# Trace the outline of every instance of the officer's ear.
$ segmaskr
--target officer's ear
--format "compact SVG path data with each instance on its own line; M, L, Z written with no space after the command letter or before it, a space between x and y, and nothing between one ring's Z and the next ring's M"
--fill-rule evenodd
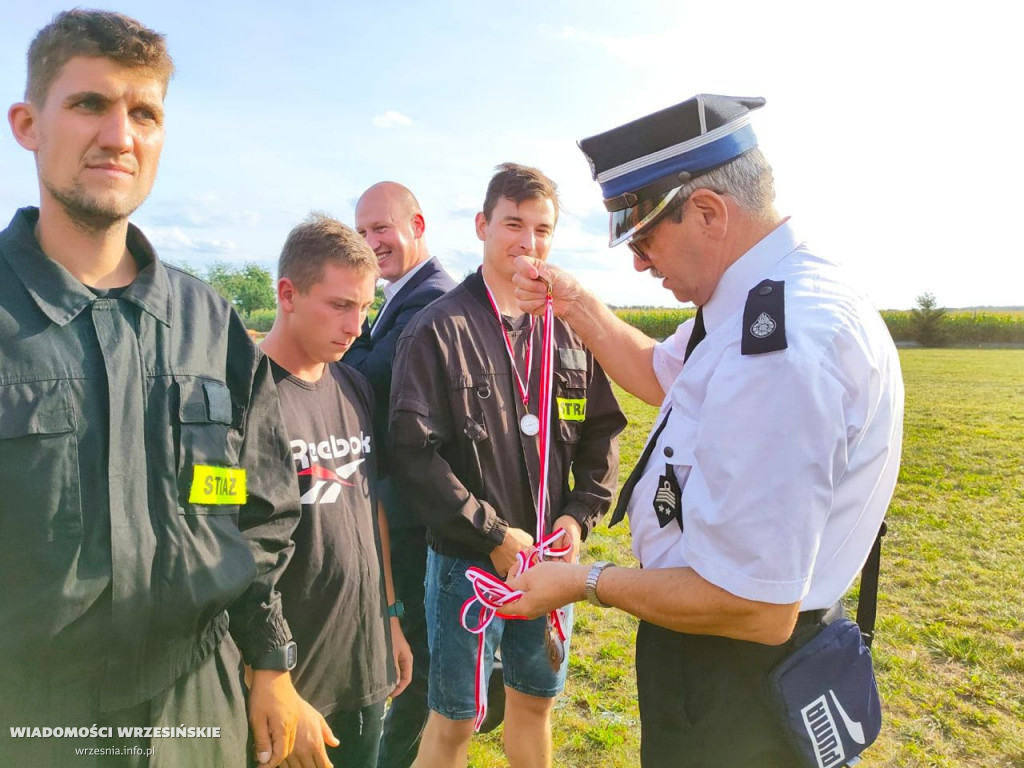
M35 108L30 102L20 102L12 105L8 112L8 118L14 137L20 146L30 151L36 151L38 147L37 122Z
M692 214L697 217L697 223L707 236L714 240L723 240L728 229L729 215L729 209L725 197L709 189L699 188L691 194L688 202L691 206Z

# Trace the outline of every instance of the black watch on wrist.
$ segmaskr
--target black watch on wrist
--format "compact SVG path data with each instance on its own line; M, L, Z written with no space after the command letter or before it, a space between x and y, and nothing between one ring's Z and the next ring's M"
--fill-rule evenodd
M400 599L396 599L394 603L388 606L388 616L401 619L405 613L404 604Z
M251 664L252 669L257 670L270 670L289 671L295 668L297 661L297 647L295 641L289 641L288 643L270 650L259 659Z

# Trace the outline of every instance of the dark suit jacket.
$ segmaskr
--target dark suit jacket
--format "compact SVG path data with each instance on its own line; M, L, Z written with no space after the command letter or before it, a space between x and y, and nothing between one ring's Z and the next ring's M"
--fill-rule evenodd
M456 283L433 257L405 284L375 320L376 331L371 338L370 323L365 324L362 333L341 361L364 374L371 381L375 396L374 428L377 444L387 443L388 413L391 389L392 367L399 338L406 325L420 310L454 287ZM391 526L420 524L403 515L398 508L388 483L384 483L381 493Z

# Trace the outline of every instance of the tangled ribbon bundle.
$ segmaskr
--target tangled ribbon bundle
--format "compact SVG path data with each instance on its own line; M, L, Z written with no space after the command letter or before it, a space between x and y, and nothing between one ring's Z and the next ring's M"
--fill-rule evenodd
M537 498L537 512L536 545L517 554L517 564L512 573L513 579L547 557L563 557L571 552L572 546L566 531L561 527L546 537L544 533L548 499L547 479L549 467L554 344L553 340L554 322L551 288L549 283L545 309L541 361L538 417L541 425L538 437L539 471ZM475 730L479 731L487 712L487 681L484 676L485 631L495 616L504 619L526 619L525 616L508 613L505 609L519 599L523 594L492 574L475 567L469 567L465 574L473 586L474 595L465 602L461 610L460 621L464 628L478 637L475 696L476 708ZM548 629L545 641L552 667L557 670L564 659L566 637L562 610L554 610L548 617ZM476 625L471 624L470 613L477 602L479 606ZM555 546L564 536L565 542L562 546Z
M484 674L485 666L485 631L495 617L514 620L523 619L528 617L508 612L508 607L515 603L523 594L520 590L514 590L504 581L482 569L470 565L465 574L473 586L474 596L465 601L460 612L460 623L468 631L478 636L478 645L475 675L475 690L476 716L474 726L478 732L487 713L487 681ZM546 557L561 557L571 552L571 545L556 547L556 543L565 536L565 530L560 528L540 541L538 545L517 553L517 564L512 573L513 578ZM561 610L555 610L549 616L549 622L563 648L566 639ZM471 624L471 613L475 604L479 604L476 623ZM559 666L564 655L564 649L559 656ZM549 657L553 653L549 647Z

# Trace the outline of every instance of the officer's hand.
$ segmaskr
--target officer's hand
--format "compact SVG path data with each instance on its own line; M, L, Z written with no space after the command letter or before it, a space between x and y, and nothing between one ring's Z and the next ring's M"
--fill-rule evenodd
M553 530L563 528L565 532L560 540L556 542L556 546L563 547L570 544L571 548L566 555L559 557L552 556L546 559L568 563L574 563L579 560L582 536L582 528L578 521L570 515L562 515L554 521Z
M567 319L579 302L583 290L577 281L568 273L537 258L521 255L514 260L517 271L512 277L516 287L516 297L522 311L537 315L544 313L549 283L551 289L554 313L558 316Z
M334 747L340 746L339 742L321 714L307 702L302 699L298 718L294 749L282 765L286 768L334 768L327 755L325 744Z
M508 582L510 588L522 591L524 596L507 606L507 610L510 614L526 616L529 620L545 615L572 602L585 599L585 585L590 566L557 562L542 562L530 568L524 573L514 578Z
M413 654L401 628L398 617L392 617L390 621L393 651L398 677L397 685L390 695L393 698L401 694L410 683L413 669Z
M295 690L288 672L275 670L253 670L249 704L249 719L254 741L254 750L258 764L271 768L279 765L291 752L294 746L297 721L302 701Z
M490 559L498 575L504 580L516 564L516 556L519 551L529 549L534 543L532 536L524 530L510 527L506 531L504 541L490 553Z

